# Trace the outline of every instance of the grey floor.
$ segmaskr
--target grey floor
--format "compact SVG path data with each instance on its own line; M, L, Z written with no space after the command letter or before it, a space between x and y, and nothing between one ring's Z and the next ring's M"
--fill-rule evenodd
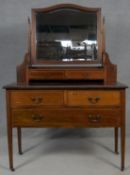
M23 150L24 154L20 156L17 152L17 141L14 133L14 160L15 172L11 172L8 168L8 164L7 143L6 136L2 137L0 145L1 147L0 169L0 174L5 175L12 175L10 174L19 175L79 175L130 175L130 138L126 138L126 168L124 172L120 172L120 155L115 155L113 151L114 147L113 137L91 137L86 134L82 129L78 130L74 129L75 130L69 129L65 130L65 129L45 129L41 130L36 130L38 131L33 130L23 131Z

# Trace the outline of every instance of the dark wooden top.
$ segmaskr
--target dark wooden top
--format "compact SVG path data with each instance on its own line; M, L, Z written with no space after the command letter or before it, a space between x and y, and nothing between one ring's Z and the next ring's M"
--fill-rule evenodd
M40 89L38 90L47 89L64 89L62 90L67 89L124 89L129 87L124 84L120 83L119 82L113 85L109 85L97 84L90 84L92 85L85 83L79 83L81 82L77 83L76 82L74 83L64 83L66 82L60 83L61 82L57 83L53 83L49 82L47 83L43 83L42 85L40 84L31 85L21 84L13 83L5 86L2 88L9 90L31 90Z

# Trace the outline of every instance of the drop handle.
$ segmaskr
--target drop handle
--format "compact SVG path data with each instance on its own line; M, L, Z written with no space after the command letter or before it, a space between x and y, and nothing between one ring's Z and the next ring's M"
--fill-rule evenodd
M36 104L40 104L43 100L43 98L38 96L34 97L31 98L32 102Z
M101 97L88 97L88 101L92 104L95 104L99 102L100 98Z
M44 117L44 116L37 114L33 114L32 116L32 120L38 122L42 121Z
M88 116L88 120L91 122L99 122L101 119L102 118L101 115L93 115L89 114Z

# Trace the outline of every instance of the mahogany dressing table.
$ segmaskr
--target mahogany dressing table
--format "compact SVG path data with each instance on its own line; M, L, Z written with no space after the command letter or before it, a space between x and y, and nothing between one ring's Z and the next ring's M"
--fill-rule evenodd
M117 82L117 66L111 63L108 55L105 50L105 32L104 21L101 15L101 8L89 8L71 4L60 4L51 7L36 9L32 9L32 21L28 20L28 50L22 64L17 66L17 83L8 85L4 87L6 89L7 109L8 148L9 152L9 166L12 171L14 171L13 162L13 141L12 134L13 128L17 128L18 138L18 144L19 154L22 154L21 137L21 128L28 127L62 128L91 128L110 127L114 128L115 136L115 153L118 153L118 127L121 131L121 170L124 170L125 160L125 93L126 85Z

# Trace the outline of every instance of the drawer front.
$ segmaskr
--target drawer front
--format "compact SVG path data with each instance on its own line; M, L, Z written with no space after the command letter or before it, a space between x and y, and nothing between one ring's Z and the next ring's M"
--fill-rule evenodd
M103 110L105 109L99 110L74 110L72 109L52 110L30 109L26 110L22 109L20 110L14 110L12 111L13 121L13 126L32 126L39 127L44 126L48 127L50 126L54 127L57 126L61 127L63 126L68 127L66 126L75 127L95 127L116 126L120 126L121 120L120 114L120 110Z
M67 94L67 101L66 103L70 106L114 106L112 105L117 106L121 105L120 104L120 92L118 91L110 91L90 90L84 91L86 90L80 90L82 91L78 90L80 91L68 91Z
M12 107L23 106L28 106L32 105L36 106L43 105L63 105L64 101L64 93L61 91L57 91L47 90L49 91L43 90L45 91L40 90L34 91L36 90L20 90L16 91L12 91L11 94L11 105Z
M29 74L29 78L31 79L40 80L38 79L44 80L42 79L49 80L55 80L64 79L64 71L56 70L44 70L46 71L42 70L37 71L33 70L30 70Z
M88 71L82 70L77 70L69 71L70 70L66 71L65 70L65 74L68 79L89 79L87 80L91 79L89 80L93 79L97 80L95 79L102 79L104 76L104 71L103 70L97 71L99 70L95 71L90 70L92 71L86 70Z

